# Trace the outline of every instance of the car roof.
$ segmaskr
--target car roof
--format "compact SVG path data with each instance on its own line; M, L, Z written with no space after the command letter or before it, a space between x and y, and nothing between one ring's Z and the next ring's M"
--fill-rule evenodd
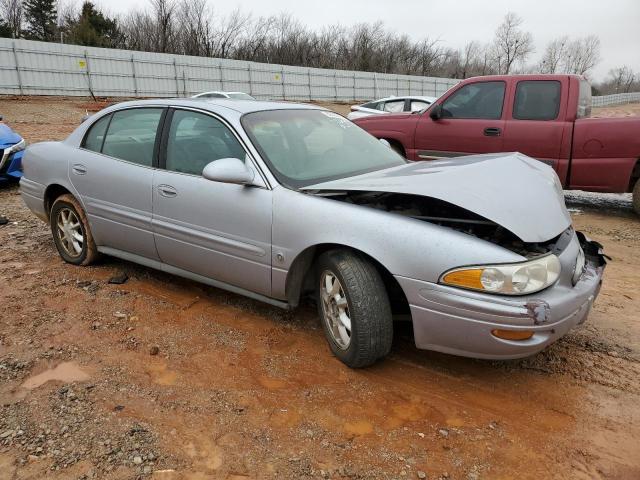
M405 96L392 96L366 102L367 103L381 102L383 101L400 100L411 99L427 101L431 103L438 97L423 96L413 95L407 95Z
M244 92L238 91L205 91L192 96L191 98L195 98L199 95L218 94L223 95L238 94L242 94L249 95Z
M111 106L109 110L125 107L146 106L181 106L216 111L215 107L223 107L237 112L241 114L249 113L259 111L276 110L297 109L306 109L327 110L326 108L314 105L301 103L269 101L251 100L245 100L222 98L172 98L166 99L137 100L119 103Z

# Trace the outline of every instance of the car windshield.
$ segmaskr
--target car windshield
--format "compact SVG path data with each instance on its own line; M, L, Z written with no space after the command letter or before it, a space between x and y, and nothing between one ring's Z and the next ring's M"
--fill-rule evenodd
M239 92L235 93L228 93L228 97L232 99L249 100L255 100L255 98L247 94Z
M402 157L344 117L332 112L319 110L302 110L288 109L254 112L243 116L242 123L252 141L280 183L291 188L300 188L322 182L401 165L407 162Z

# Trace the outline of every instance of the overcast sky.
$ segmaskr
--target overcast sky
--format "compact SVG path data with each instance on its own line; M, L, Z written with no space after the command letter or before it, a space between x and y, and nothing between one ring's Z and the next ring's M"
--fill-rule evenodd
M535 59L541 56L547 42L559 36L566 35L573 37L597 34L601 41L601 61L591 75L598 81L604 79L610 69L625 64L640 73L640 0L466 0L240 0L232 1L208 0L216 13L223 15L238 7L257 16L266 16L288 11L307 25L314 28L337 23L347 26L359 22L373 22L382 19L388 28L416 39L425 37L441 39L443 45L456 48L461 47L470 40L489 41L507 11L514 11L524 19L523 28L533 33L536 48ZM132 8L146 8L149 0L96 0L97 4L104 6L113 13L125 12Z

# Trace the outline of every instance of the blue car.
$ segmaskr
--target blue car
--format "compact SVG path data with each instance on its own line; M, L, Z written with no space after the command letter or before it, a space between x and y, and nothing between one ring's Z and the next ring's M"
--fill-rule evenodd
M24 139L16 133L7 125L1 122L2 118L0 115L0 184L11 180L15 181L19 180L22 175L22 159L26 143Z

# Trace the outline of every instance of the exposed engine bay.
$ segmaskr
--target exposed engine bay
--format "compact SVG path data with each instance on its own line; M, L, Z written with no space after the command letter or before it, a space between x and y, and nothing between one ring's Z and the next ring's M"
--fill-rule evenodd
M562 250L567 245L561 240L565 235L561 234L545 242L533 243L524 242L511 232L498 224L459 206L437 199L423 196L383 192L359 191L318 191L313 194L344 202L377 209L454 229L501 246L523 256L530 258L554 251Z

